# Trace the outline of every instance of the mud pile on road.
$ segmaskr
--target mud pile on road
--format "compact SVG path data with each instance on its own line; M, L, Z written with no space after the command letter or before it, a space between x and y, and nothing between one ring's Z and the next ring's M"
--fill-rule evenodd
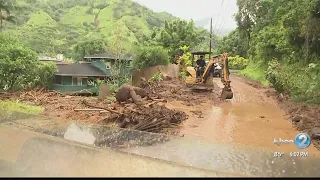
M163 81L158 82L154 83L146 83L145 81L141 85L141 87L145 89L148 92L149 96L161 99L165 99L169 101L183 101L184 104L188 106L198 105L202 103L211 102L209 103L217 104L221 102L220 96L221 90L222 89L217 86L214 87L214 91L204 91L198 92L192 91L186 87L186 86L185 82L180 80L181 79L171 77L169 76L170 77L165 77Z

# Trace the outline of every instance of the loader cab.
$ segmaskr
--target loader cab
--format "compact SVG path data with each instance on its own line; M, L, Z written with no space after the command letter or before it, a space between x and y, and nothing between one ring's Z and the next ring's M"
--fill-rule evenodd
M205 59L206 65L209 61L208 57L206 60L206 55L210 55L210 52L194 51L196 52L191 52L192 58L192 64L194 67L197 60L198 58L199 60L200 56L204 56L204 61Z

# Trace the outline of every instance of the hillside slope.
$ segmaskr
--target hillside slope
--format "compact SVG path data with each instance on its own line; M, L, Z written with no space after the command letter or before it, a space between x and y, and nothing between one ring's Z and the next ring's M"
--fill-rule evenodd
M62 53L71 57L72 49L77 43L87 39L98 38L102 38L106 40L108 44L112 44L112 42L119 33L126 37L124 45L129 48L133 43L141 41L141 38L149 33L156 27L162 27L164 20L173 20L177 18L167 13L156 13L147 8L129 0L54 0L16 0L17 6L20 9L13 12L17 19L15 24L6 24L6 31L18 35L23 42L34 50L41 54L51 54Z

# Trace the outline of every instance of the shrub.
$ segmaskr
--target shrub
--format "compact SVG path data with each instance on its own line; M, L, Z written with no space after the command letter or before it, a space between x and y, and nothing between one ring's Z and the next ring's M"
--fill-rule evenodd
M157 72L159 73L154 74L148 81L153 83L162 81L163 79L163 74L161 72Z
M182 80L185 80L187 76L187 72L181 72L180 71L179 76Z
M180 64L184 67L188 66L192 66L192 58L191 60L192 55L189 51L189 47L187 46L181 46L180 49L181 51L182 49L183 53L181 57L180 58Z
M245 58L241 57L238 55L234 57L228 57L229 61L229 68L233 69L237 69L241 70L246 68L248 65L249 60Z
M31 82L34 82L34 74L38 64L40 62L38 59L38 55L33 51L20 44L17 40L11 37L3 35L0 35L0 73L2 77L0 79L0 89L8 90L19 89L23 88Z
M36 86L40 86L46 88L50 88L52 84L52 78L57 69L57 65L51 62L46 62L44 63L39 63L37 67L37 72L34 74L36 75L35 84Z
M285 64L281 64L275 59L270 62L268 67L266 71L266 77L275 89L279 92L283 92L289 94L293 100L304 101L314 103L320 103L320 90L319 92L320 84L320 79L318 75L320 72L320 68L316 65L304 66L301 64L289 65Z
M44 64L39 61L37 53L26 47L18 42L15 38L2 34L0 34L0 72L1 76L0 81L0 90L17 90L22 89L26 87L31 87L38 86L49 87L51 83L52 76L56 70L56 66L52 63Z
M286 90L285 89L283 80L283 75L279 74L282 73L278 70L281 68L279 62L275 59L274 59L268 63L268 67L265 73L266 74L266 78L278 92L282 92Z
M135 59L133 61L133 68L136 69L141 69L150 67L158 65L165 65L169 64L169 57L168 53L163 47L157 46L149 46L145 47L142 47L138 48Z

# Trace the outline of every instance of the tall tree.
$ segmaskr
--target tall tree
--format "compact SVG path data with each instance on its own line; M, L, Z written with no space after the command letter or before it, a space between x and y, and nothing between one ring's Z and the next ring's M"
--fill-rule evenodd
M93 54L97 53L101 53L105 52L106 45L104 40L100 39L90 39L92 40L87 40L79 43L75 46L74 51L74 57L75 61L83 60L84 56Z
M14 20L14 16L13 16L10 14L12 9L14 8L14 5L15 1L0 0L0 31L2 31L4 26L4 23L5 21L10 22L14 22L12 23L16 22Z
M217 51L221 53L223 52L227 52L230 56L234 56L239 55L242 57L247 57L247 46L246 41L243 41L240 36L239 27L228 34L228 36L223 37L223 39L219 41L217 49L219 50Z
M159 41L162 46L169 49L170 56L174 56L177 52L179 52L181 46L189 46L191 50L192 49L197 45L204 40L205 37L200 35L202 34L198 31L196 29L193 21L188 22L183 20L175 20L171 22L165 21L165 26L160 33L160 36Z

